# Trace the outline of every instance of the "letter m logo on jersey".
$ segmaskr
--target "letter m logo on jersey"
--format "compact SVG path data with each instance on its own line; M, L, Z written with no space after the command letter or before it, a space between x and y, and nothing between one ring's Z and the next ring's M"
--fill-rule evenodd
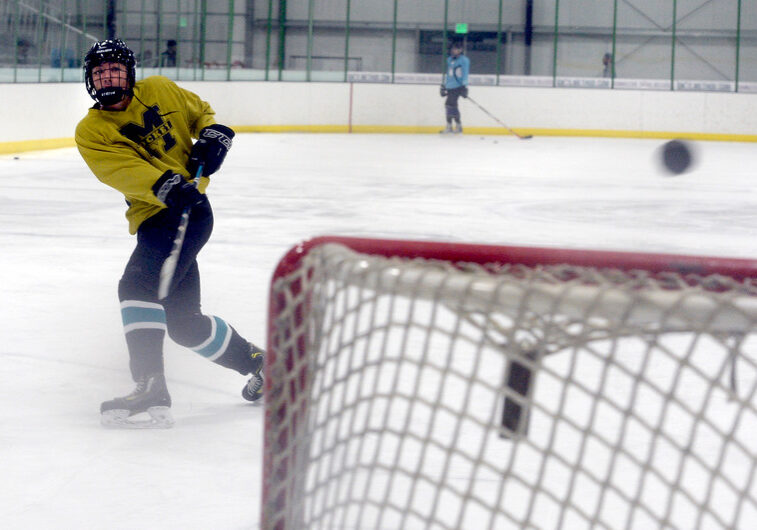
M143 122L141 125L132 122L121 127L120 131L124 136L138 144L148 152L152 157L161 158L162 154L170 150L177 143L170 133L172 126L170 121L166 119L160 114L158 105L147 108L142 115ZM163 144L161 149L156 142L161 139Z

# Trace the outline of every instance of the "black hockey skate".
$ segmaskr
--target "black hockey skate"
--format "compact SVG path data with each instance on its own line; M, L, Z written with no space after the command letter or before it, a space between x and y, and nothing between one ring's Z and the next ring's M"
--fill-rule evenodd
M170 411L171 399L166 386L164 374L152 374L137 381L137 386L131 394L101 403L101 424L106 427L115 428L169 428L175 423ZM133 417L146 412L148 416L142 419Z
M251 361L251 370L250 372L252 376L248 382L242 390L242 395L246 400L254 402L259 400L263 395L263 384L264 382L262 369L264 364L264 351L249 342L249 353Z

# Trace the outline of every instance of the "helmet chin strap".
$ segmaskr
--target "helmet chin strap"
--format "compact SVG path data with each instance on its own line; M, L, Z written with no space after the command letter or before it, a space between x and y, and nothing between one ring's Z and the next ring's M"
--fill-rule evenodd
M96 91L95 98L102 106L110 106L118 103L127 97L132 95L132 90L119 87L105 87Z

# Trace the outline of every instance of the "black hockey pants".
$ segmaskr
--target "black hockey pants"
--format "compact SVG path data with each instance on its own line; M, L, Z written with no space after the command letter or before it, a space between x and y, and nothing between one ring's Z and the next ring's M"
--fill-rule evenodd
M458 104L458 98L463 94L464 87L459 87L452 89L448 89L445 104L446 122L451 124L454 119L459 124L461 120Z
M145 375L163 372L163 343L165 332L178 344L192 349L212 361L243 373L249 373L247 341L221 318L201 314L200 275L196 257L210 237L213 226L213 213L208 199L193 207L170 292L164 300L158 301L157 294L161 266L171 250L181 215L181 210L165 209L141 223L137 233L137 244L127 264L119 285L119 300L129 354L132 376L136 380Z

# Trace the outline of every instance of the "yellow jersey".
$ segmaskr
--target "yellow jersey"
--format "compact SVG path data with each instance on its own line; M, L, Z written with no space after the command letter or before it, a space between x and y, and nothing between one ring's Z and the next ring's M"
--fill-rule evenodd
M201 129L214 123L214 112L210 105L192 92L182 88L168 78L161 76L152 76L135 83L133 97L127 108L121 111L107 111L93 106L76 127L75 140L80 153L87 165L99 180L124 194L129 206L126 213L130 233L134 234L142 222L166 207L153 193L152 186L163 173L170 171L189 177L186 167L192 146ZM209 181L206 177L201 177L198 190L204 193Z

